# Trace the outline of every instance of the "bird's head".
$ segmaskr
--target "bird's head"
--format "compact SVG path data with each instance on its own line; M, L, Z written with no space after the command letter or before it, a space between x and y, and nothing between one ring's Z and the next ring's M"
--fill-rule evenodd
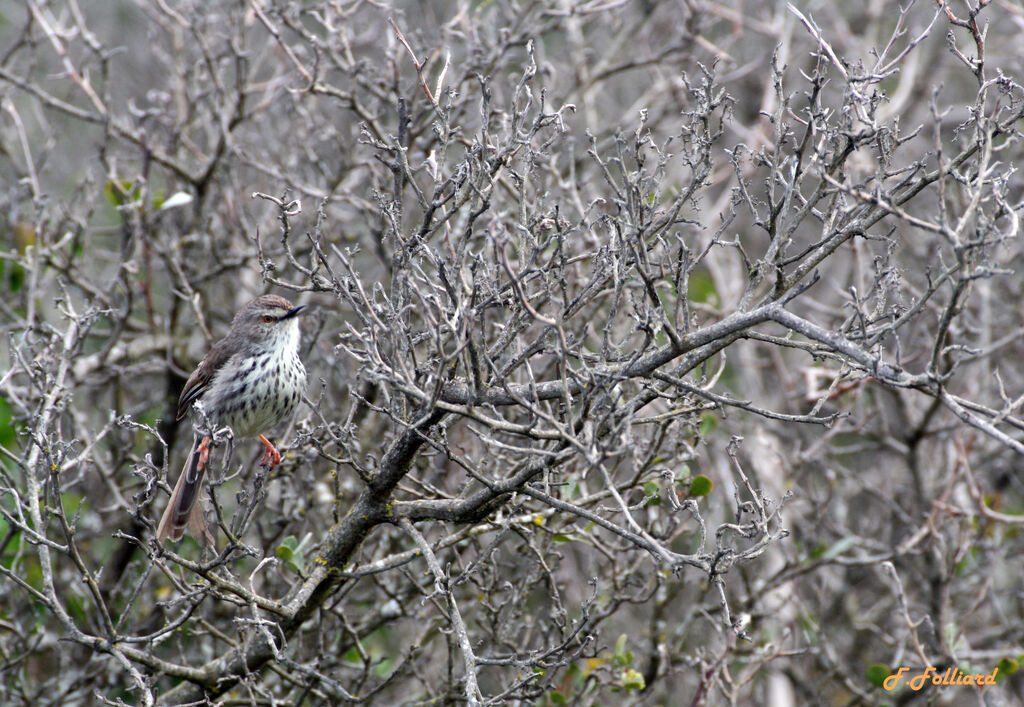
M306 309L304 305L294 306L286 299L277 295L263 295L249 302L238 313L232 323L232 333L241 336L245 340L267 346L295 347L298 343L299 330L297 317Z

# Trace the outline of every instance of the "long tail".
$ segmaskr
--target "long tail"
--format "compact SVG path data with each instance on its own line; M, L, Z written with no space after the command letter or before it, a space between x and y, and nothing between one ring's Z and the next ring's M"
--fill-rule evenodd
M200 438L197 434L188 458L175 486L169 502L158 527L157 537L160 542L167 539L177 541L182 537L186 528L190 528L196 539L203 539L206 532L206 523L201 504L197 504L202 488L208 454L207 448L209 438Z

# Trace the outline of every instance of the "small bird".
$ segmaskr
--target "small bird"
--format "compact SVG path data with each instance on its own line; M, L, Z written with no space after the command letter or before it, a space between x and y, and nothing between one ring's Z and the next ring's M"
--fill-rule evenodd
M300 333L297 316L304 310L278 295L264 295L249 302L236 314L228 334L215 344L186 382L178 401L177 421L186 416L196 401L202 401L203 409L214 428L230 427L234 438L258 436L267 449L260 463L272 469L281 459L280 453L263 433L289 417L295 410L305 389L306 372L299 356ZM159 524L157 536L159 540L179 540L187 528L206 544L210 538L201 504L197 505L210 452L211 437L198 435Z

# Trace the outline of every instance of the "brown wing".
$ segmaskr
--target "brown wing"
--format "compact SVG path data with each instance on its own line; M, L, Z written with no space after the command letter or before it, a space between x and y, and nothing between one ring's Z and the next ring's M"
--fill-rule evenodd
M176 420L181 420L188 414L193 403L208 389L213 377L230 356L227 339L222 339L212 348L204 359L190 376L181 392L178 403Z

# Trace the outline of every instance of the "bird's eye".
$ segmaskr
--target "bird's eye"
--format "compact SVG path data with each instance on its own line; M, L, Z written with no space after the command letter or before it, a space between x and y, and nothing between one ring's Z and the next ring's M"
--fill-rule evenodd
M275 321L275 317L271 315L263 315L261 320L265 323L271 323Z

